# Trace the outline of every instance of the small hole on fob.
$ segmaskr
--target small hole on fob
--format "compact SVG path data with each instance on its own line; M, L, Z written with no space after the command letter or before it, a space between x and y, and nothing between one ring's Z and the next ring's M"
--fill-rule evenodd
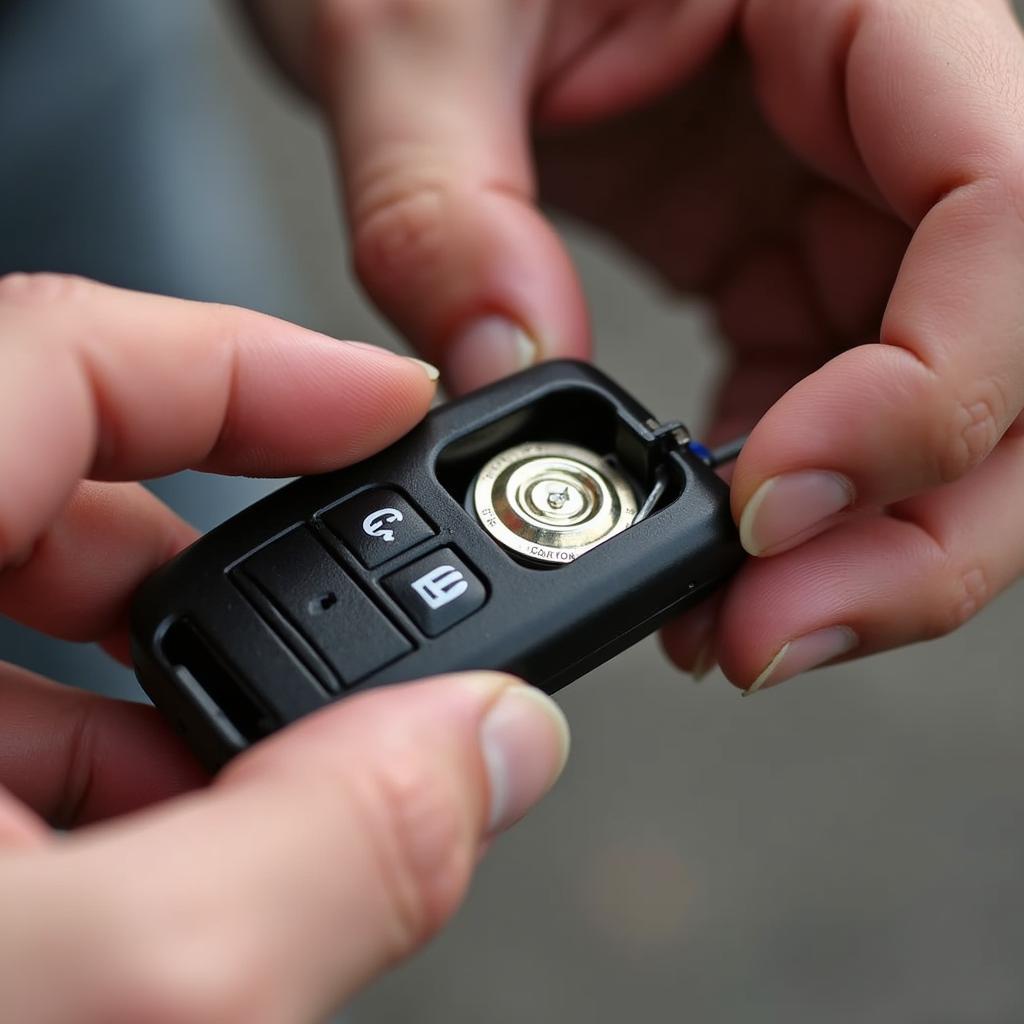
M328 592L310 602L309 607L310 614L315 615L321 614L337 604L338 598L334 592Z

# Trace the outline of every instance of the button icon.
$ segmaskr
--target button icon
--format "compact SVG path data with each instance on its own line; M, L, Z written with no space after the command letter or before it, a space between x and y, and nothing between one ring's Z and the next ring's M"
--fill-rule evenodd
M375 487L359 492L319 513L320 520L335 536L339 537L365 568L373 569L434 536L435 531L412 502L397 491L388 487ZM423 568L415 575L422 575Z
M468 590L469 585L461 572L454 567L446 564L437 567L412 582L411 587L418 594L431 610L437 610L456 600Z
M385 543L392 543L395 539L395 534L393 530L386 528L391 524L403 521L403 513L397 509L389 507L377 510L366 516L362 523L363 532L370 537L382 539Z
M386 590L421 631L429 637L437 637L479 610L487 602L487 590L473 568L449 548L440 548L393 573L382 582Z

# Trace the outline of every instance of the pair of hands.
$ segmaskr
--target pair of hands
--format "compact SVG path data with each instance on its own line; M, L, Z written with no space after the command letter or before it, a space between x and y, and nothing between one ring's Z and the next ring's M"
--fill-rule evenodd
M1021 40L1005 0L530 0L249 0L256 20L283 64L325 105L338 141L359 272L378 303L460 391L545 356L587 354L587 322L579 285L557 237L533 205L537 194L609 232L673 287L711 300L735 358L718 404L712 441L757 426L733 476L735 511L752 560L723 596L670 628L665 645L683 668L704 670L715 660L745 690L776 683L818 663L910 642L954 628L1024 570L1014 513L1024 495L1024 361L1018 352L1024 224L1024 153L1018 139L1024 80ZM203 776L150 710L73 692L4 666L0 889L7 925L0 939L0 986L13 1019L310 1020L412 948L449 914L485 844L543 794L563 764L568 736L552 703L511 680L485 675L442 680L346 702L267 741L202 790ZM135 585L194 535L133 480L186 467L263 474L316 472L367 456L406 430L426 411L434 386L422 365L243 312L132 295L73 280L11 278L0 285L3 493L0 497L0 611L53 634L98 642L125 658L125 607ZM116 819L59 842L43 822L71 825ZM64 964L59 987L39 972Z

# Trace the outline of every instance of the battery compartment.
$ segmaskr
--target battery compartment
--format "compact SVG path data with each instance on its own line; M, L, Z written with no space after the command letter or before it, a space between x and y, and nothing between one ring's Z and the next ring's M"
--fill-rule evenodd
M589 388L575 387L554 391L448 444L439 455L435 469L438 479L460 505L465 503L470 488L477 474L486 462L502 451L525 442L557 442L580 446L608 459L625 473L634 487L641 507L656 488L660 494L651 515L675 501L681 493L685 482L685 475L681 461L668 456L661 444L643 437L611 400Z

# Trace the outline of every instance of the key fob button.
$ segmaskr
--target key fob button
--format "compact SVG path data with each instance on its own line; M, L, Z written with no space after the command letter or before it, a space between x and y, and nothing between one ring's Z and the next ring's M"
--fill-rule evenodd
M397 659L412 649L412 645L391 623L305 527L295 529L253 554L239 568L281 612L345 685L350 685Z
M343 541L365 567L372 569L433 536L435 532L409 501L390 489L377 488L362 492L321 514L321 521Z
M404 610L427 636L436 637L478 610L487 601L487 592L482 582L465 563L449 548L442 548L398 571L384 580L384 586Z

